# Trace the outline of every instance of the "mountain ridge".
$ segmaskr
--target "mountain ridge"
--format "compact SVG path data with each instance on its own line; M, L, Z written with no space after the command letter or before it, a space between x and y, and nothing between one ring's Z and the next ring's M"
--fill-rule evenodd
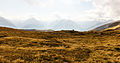
M0 26L7 27L16 27L12 22L3 17L0 17Z
M115 21L105 24L94 29L92 30L97 31L105 30L114 29L112 30L120 29L118 28L120 24L120 20L116 21ZM112 29L112 27L113 27L113 28Z

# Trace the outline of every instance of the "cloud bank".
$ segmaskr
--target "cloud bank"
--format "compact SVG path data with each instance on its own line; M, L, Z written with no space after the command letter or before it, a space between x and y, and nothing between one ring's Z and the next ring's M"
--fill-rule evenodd
M39 5L43 6L52 5L56 3L57 2L65 4L70 5L82 2L88 2L92 0L23 0L30 5Z
M120 19L120 0L93 0L93 3L96 8L96 9L88 11L88 13L92 13L90 14L94 16L91 18L100 19L109 19L107 20L114 19L112 20Z
M110 20L114 19L112 20L119 19L120 19L120 7L119 9L120 5L120 0L59 0L61 2L67 5L71 5L82 2L85 1L83 2L88 2L92 1L95 8L95 9L88 10L84 11L87 13L85 15L81 16L77 16L76 19L83 18L85 18L95 20ZM47 6L53 5L56 1L59 1L57 0L25 0L28 4L33 5L38 4L36 5Z
M3 15L13 19L16 18L22 19L25 16L27 18L31 17L31 16L39 18L46 21L51 20L55 20L61 18L66 19L68 19L76 21L91 21L95 20L99 21L104 20L116 20L120 19L120 0L19 0L20 2L21 3L15 6L14 4L15 7L12 6L7 6L7 4L11 5L11 3L14 3L18 3L14 1L16 0L11 0L11 2L10 4L7 0L4 0L4 4L3 5L2 3L0 8L3 12L0 11L0 15L2 15L3 17ZM18 7L18 6L22 6L21 7L19 10L15 11ZM94 7L95 8L84 8L86 7ZM90 6L89 5L89 4L93 4ZM19 16L22 17L22 18L19 18ZM21 12L19 15L20 10ZM2 1L2 0L0 1L1 3ZM87 2L89 3L84 3ZM6 1L7 3L5 3ZM6 4L6 8L5 6ZM12 13L12 17L11 15ZM2 7L3 6L5 7ZM12 7L14 8L11 8ZM17 13L14 13L15 12ZM58 17L59 15L59 18Z

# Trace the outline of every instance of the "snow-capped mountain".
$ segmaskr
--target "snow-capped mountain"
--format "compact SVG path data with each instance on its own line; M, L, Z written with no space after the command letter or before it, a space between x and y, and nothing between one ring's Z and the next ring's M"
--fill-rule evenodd
M8 20L2 17L0 17L0 26L7 27L15 27L15 25Z
M43 23L40 21L34 18L31 18L23 22L23 27L21 28L32 29L44 29L44 23Z
M51 23L50 25L51 29L56 30L74 30L72 29L76 30L80 30L80 26L75 22L71 20L61 19L62 20L57 20Z
M2 17L0 17L0 26L7 27L12 27L20 29L31 29L46 30L50 29L55 30L71 30L84 31L88 31L93 29L96 30L100 30L108 28L110 28L105 26L112 24L110 22L114 23L116 22L108 21L86 21L76 22L71 20L65 19L58 19L55 21L47 23L49 22L43 22L38 20L34 18L31 18L24 21L19 21L21 20L15 21L11 21L6 19ZM116 21L117 23L120 21Z

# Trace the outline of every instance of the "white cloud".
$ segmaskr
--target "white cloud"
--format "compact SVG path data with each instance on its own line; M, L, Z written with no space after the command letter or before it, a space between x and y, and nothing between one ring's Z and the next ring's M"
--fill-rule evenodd
M85 1L83 2L88 2L93 0L25 0L25 2L26 2L30 5L37 5L46 6L50 6L55 3L57 3L55 2L63 3L68 5L71 4L69 5L79 3Z
M120 7L119 9L120 5L120 0L85 0L89 2L90 1L92 1L95 8L96 9L86 10L86 11L84 15L82 15L76 16L75 20L80 21L90 21L94 20L99 21L112 20L120 20Z
M91 10L87 10L85 15L80 15L79 13L77 14L71 13L73 14L69 13L65 13L57 12L52 12L51 15L45 16L40 16L42 20L46 20L44 21L51 20L55 20L56 19L56 15L60 17L61 18L65 19L69 19L77 21L85 21L89 20L87 21L93 20L98 18L103 19L103 18L106 19L104 15L101 14L105 14L103 13L105 12L101 11L100 6L104 4L105 3L100 0L96 1L98 0L25 0L28 4L33 5L39 5L45 7L47 7L52 6L58 2L59 2L60 5L61 3L67 5L71 5L71 6L75 4L80 4L82 2L89 2L93 1L96 8L97 9ZM100 3L102 4L97 4Z
M95 18L98 19L96 18L101 19L119 19L120 15L120 7L119 9L120 5L120 0L93 0L93 3L96 8L97 9L93 9L95 10L89 11L90 16L91 15L94 15L92 14L97 15L91 18Z
M26 2L30 5L39 5L44 7L49 6L53 4L54 0L25 0L25 2Z
M1 12L0 10L0 16L4 15L3 14L2 10Z
M29 8L31 9L35 9L33 10L32 10L29 12L25 14L26 16L25 15L24 17L28 18L32 16L33 16L40 19L47 21L48 20L52 20L50 21L54 20L59 17L59 18L72 19L70 20L80 21L84 21L99 20L104 20L119 19L120 13L120 7L119 9L120 4L120 0L23 0L30 5L37 5ZM81 7L84 7L84 5L82 6L80 6L81 3L85 3L84 2L92 3L93 1L93 4L95 8L96 9L84 10L81 11L81 9L84 9ZM15 17L9 16L11 19L14 19L16 16ZM19 16L23 16L24 15L21 15L18 16L19 19L21 19L23 18L19 18L20 17ZM3 15L2 11L1 13L0 11L0 15ZM79 4L77 8L76 5L76 4ZM45 10L45 11L41 11L41 10ZM84 4L87 5L87 4L88 3ZM49 11L46 11L47 9ZM70 11L73 10L73 12ZM86 11L86 13L83 12ZM44 8L41 8L42 7ZM69 7L71 8L68 8ZM36 11L37 10L39 11Z

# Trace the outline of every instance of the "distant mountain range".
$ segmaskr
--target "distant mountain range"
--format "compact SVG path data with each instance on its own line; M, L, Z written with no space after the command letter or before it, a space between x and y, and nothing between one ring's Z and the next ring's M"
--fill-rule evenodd
M57 19L57 20L50 23L45 22L38 20L34 18L31 18L24 21L14 21L16 22L8 20L2 17L0 17L0 26L7 27L13 27L11 28L15 27L13 28L25 29L29 29L44 30L50 30L48 29L55 30L73 30L82 31L86 31L94 29L95 31L102 30L110 27L106 27L112 23L109 22L115 23L111 21L86 21L76 22L71 20L63 19Z
M23 27L21 28L30 29L44 29L45 25L44 27L44 23L42 23L42 22L35 19L35 18L31 18L29 19L24 22L23 23Z
M7 27L15 27L15 25L13 24L8 20L2 17L0 17L0 26Z
M80 25L79 25L75 22L71 20L61 19L59 20L57 20L51 23L50 25L51 29L56 30L80 30L81 26L80 28Z

